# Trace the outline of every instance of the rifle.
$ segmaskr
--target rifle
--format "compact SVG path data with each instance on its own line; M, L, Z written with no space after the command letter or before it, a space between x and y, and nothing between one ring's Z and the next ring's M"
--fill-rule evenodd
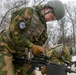
M70 62L66 61L65 63L69 66L72 66L74 64L76 68L76 61Z
M46 65L48 63L48 59L49 61L51 57L45 56L47 55L34 56L33 58L29 59L27 59L27 58L23 56L19 56L16 54L13 55L14 60L13 63L15 64L19 64L20 65L26 63L30 63L31 64L31 68L26 72L29 74L34 70L35 70L37 66L38 67L40 71L42 68L42 66Z
M12 61L16 64L20 64L29 63L31 64L31 68L27 71L27 74L30 75L32 71L36 69L36 67L40 68L38 69L41 70L43 66L46 66L46 75L67 75L67 72L72 73L76 73L76 71L72 71L70 67L69 69L68 66L64 65L59 65L54 63L50 63L49 60L52 58L45 55L43 55L43 54L37 57L37 56L32 57L34 58L28 59L23 56L18 56L17 54L15 55L14 55L13 59L14 57L14 61Z

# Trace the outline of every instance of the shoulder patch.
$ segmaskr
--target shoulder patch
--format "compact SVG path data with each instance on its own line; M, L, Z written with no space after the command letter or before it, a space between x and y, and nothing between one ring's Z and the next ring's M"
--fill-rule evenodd
M19 24L19 28L22 29L26 28L26 26L25 22L20 22Z

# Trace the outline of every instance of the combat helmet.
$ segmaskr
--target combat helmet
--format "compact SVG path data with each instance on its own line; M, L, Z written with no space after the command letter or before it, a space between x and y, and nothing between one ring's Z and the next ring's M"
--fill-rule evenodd
M45 5L45 7L48 6L53 8L54 9L54 13L56 17L56 20L58 20L62 19L65 14L65 11L64 6L62 2L58 0L50 0L52 1L48 1Z

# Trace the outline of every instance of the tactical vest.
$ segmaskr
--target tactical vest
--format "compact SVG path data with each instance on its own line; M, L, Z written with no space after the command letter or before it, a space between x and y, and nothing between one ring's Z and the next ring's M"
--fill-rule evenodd
M24 34L26 38L27 38L32 42L36 44L43 45L47 38L47 29L44 23L42 23L38 14L36 14L38 13L34 11L34 13L30 24L23 34Z

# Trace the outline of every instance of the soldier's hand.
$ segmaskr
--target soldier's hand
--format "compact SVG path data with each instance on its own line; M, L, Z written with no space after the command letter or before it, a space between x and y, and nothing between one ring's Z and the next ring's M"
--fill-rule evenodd
M44 66L41 70L41 74L43 75L46 74L46 66Z
M42 52L43 54L44 50L41 46L37 45L33 45L33 47L31 49L34 55L39 56Z

